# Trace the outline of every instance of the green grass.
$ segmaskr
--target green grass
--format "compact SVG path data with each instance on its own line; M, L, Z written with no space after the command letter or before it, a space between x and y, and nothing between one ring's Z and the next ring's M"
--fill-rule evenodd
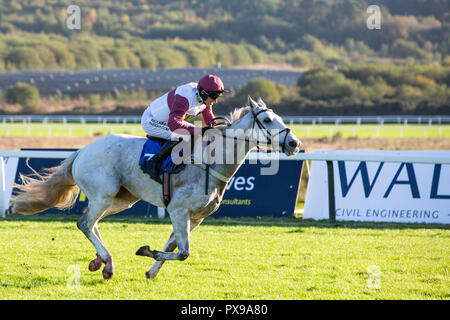
M155 280L147 280L144 274L152 263L151 259L134 255L138 247L147 245L160 250L171 232L170 220L110 217L100 222L99 227L106 245L114 257L116 274L111 281L102 280L101 271L92 273L87 270L88 262L94 258L95 249L76 227L77 216L10 216L0 222L0 299L450 299L449 264L449 229L441 225L425 225L341 222L336 227L324 222L314 222L291 218L269 219L243 219L209 218L191 234L191 256L185 261L168 261ZM371 265L377 266L381 272L378 289L368 285ZM79 272L79 285L74 280Z
M440 137L445 138L450 138L450 125L419 125L411 124L406 126L402 125L386 125L382 126L372 125L346 125L294 125L290 126L297 137L306 137L315 138L330 137L338 135L345 138L349 137L366 138L436 138ZM146 135L139 124L85 124L69 124L65 125L57 123L48 123L46 126L39 123L32 123L25 126L21 123L7 124L0 125L0 136L83 136L106 135L112 133L127 133L135 135Z

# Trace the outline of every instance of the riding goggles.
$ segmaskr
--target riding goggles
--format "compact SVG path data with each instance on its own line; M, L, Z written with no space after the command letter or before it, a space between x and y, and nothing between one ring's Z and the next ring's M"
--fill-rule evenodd
M221 96L223 92L221 91L210 91L208 92L207 93L208 97L209 97L214 100L215 100Z

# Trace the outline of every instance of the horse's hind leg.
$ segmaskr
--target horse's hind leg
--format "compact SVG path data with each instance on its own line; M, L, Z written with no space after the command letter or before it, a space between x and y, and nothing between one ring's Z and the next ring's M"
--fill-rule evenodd
M107 216L120 212L129 208L136 202L140 200L134 196L126 189L122 187L117 194L113 200L112 204L105 210L101 216L95 223L93 227L93 231L102 244L103 244L102 238L98 229L98 221ZM97 257L89 263L89 271L96 271L100 269L103 263L101 256L97 252Z
M103 264L104 261L103 261L101 257L97 252L97 255L95 259L93 259L89 264L89 268L88 266L89 271L93 272L99 270ZM100 233L98 229L98 220L99 220L103 217L104 213L96 222L93 227L93 231L102 244L103 244L103 240ZM109 207L108 209L105 211L109 211Z
M103 264L103 261L100 255L97 252L97 257L91 261L90 261L88 269L92 272L99 270ZM93 231L99 240L103 243L103 241L99 232L97 222L94 224Z
M106 197L95 197L89 199L88 210L82 215L78 221L77 226L85 235L90 241L93 245L97 251L98 257L100 255L101 261L105 263L105 267L103 270L103 278L108 279L112 277L114 273L114 267L112 259L112 256L103 244L101 240L96 233L100 234L99 233L97 228L94 232L94 228L97 222L106 210L112 203L112 198Z

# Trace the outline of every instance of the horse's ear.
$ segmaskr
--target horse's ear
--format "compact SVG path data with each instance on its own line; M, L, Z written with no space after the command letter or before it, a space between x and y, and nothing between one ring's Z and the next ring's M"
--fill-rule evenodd
M266 104L264 102L261 98L260 96L257 100L257 102L261 107L266 108L267 108Z
M258 107L257 103L249 96L251 95L248 95L248 103L250 107L254 108Z

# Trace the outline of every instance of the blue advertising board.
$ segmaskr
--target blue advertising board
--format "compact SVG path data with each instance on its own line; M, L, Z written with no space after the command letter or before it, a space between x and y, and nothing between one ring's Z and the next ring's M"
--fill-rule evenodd
M290 216L294 213L300 181L303 161L295 160L279 160L278 169L274 175L267 175L261 174L263 168L269 168L272 164L253 163L247 159L229 182L219 209L211 216L216 217L251 217L264 216L277 217ZM28 160L21 158L18 163L15 183L21 183L19 172L24 175L32 174L33 170L38 172L45 168L58 166L63 159L50 159L32 158ZM157 217L158 207L143 201L138 201L133 207L116 214L122 216ZM80 214L87 209L88 199L81 191L74 206L63 213L70 214ZM51 208L40 214L60 213L61 211L55 208ZM42 150L73 151L77 149L21 149L25 150ZM204 179L195 183L205 183Z
M251 164L249 160L246 160L229 182L218 211L213 215L217 217L224 216L230 217L255 216L270 216L277 217L290 216L294 214L302 168L302 161L290 160L280 160L278 169L276 175L265 175L261 174L261 169L265 167L270 167L270 164L264 165L258 162L257 164Z

